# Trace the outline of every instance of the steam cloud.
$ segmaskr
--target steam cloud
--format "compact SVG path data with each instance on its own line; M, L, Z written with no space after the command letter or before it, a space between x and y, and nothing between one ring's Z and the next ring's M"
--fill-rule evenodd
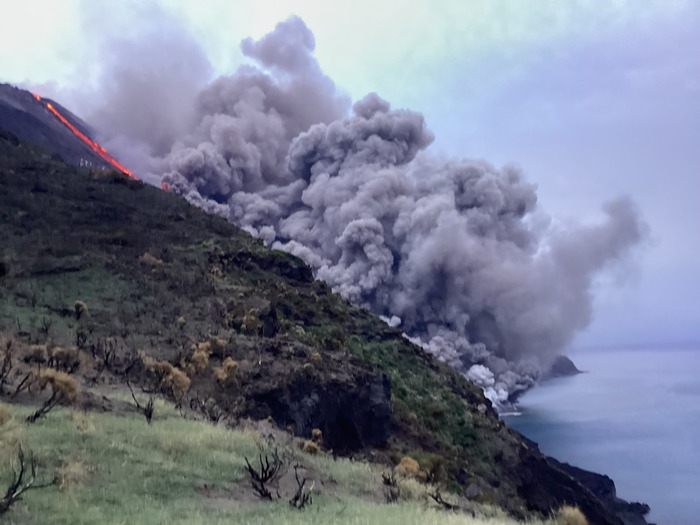
M232 75L214 80L197 95L187 127L179 118L176 137L169 137L162 128L143 126L130 135L150 144L151 166L157 166L170 188L203 208L222 215L272 246L298 255L314 268L316 275L351 301L368 307L430 351L484 387L488 397L499 407L535 383L543 369L591 320L591 283L600 270L624 257L644 236L645 228L633 203L624 198L605 204L603 223L557 229L536 212L536 189L514 168L496 169L485 162L441 159L426 150L434 139L420 113L392 107L374 93L352 105L321 70L313 55L315 39L302 20L293 16L257 42L247 38L241 45L242 52L258 65L244 65Z

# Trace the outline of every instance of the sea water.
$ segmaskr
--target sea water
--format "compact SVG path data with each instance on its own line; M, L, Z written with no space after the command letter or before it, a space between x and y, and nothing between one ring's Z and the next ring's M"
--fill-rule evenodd
M503 417L506 423L537 443L545 454L586 469L609 475L616 484L618 496L630 501L643 501L652 507L646 520L663 525L700 525L700 345L665 348L636 348L581 351L571 355L578 368L587 372L573 377L553 379L530 391L520 400L521 415Z

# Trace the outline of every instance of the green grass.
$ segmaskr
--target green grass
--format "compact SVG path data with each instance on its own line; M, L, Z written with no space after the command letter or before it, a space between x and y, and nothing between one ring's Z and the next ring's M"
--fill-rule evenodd
M45 319L51 323L46 327L54 338L61 340L73 340L75 330L78 325L74 315L74 303L80 299L88 305L90 318L100 322L110 318L115 306L125 302L133 288L129 283L115 275L97 268L84 268L79 270L54 274L43 274L25 278L10 292L0 296L0 327L19 327L38 336L42 335L40 328Z
M376 502L381 470L368 464L323 456L301 456L301 460L334 484L333 492L317 487L313 505L302 511L292 510L284 500L271 503L261 502L242 492L250 490L245 483L235 483L245 478L244 457L254 458L258 452L257 439L253 431L232 431L200 421L185 420L169 405L159 400L156 409L156 420L149 426L141 415L133 414L122 415L74 412L68 409L58 409L31 426L22 421L31 408L13 406L14 419L0 428L0 491L9 483L12 442L18 440L33 452L38 462L38 482L52 479L57 469L66 464L80 464L86 478L72 489L61 491L56 485L28 491L3 519L3 523L68 525L87 524L237 524L313 524L341 523L358 524L482 524L513 523L502 516L477 520L443 512L414 501L391 505ZM204 497L199 489L205 486L216 494L216 499ZM286 450L299 458L299 452Z

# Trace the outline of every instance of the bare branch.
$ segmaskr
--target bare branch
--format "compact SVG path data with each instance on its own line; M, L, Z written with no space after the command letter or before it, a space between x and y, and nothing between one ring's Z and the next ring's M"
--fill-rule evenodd
M126 383L130 391L132 397L136 405L137 410L143 414L149 424L151 424L154 413L154 401L153 396L150 396L148 401L145 406L141 405L135 395L129 380L126 377Z
M24 377L20 382L15 389L14 393L12 394L10 398L13 399L23 390L31 386L31 380L35 375L34 371L30 370Z
M0 369L0 390L1 392L4 384L8 378L13 366L12 357L13 357L12 346L12 342L8 341L5 348L4 355Z
M4 496L0 501L0 516L8 511L13 504L21 499L21 495L28 490L32 488L42 488L51 484L34 485L36 478L36 460L30 452L29 461L29 470L28 479L24 479L27 474L27 468L24 452L20 445L17 455L19 466L13 469L13 479L6 491Z
M429 496L444 509L450 511L454 511L459 512L463 509L459 506L448 502L443 499L440 492L439 488L436 488L434 493L429 493Z
M259 454L259 471L252 467L247 457L244 458L246 463L246 469L251 479L251 484L258 496L264 499L273 500L272 494L266 485L276 480L279 476L283 463L276 448L270 454Z
M305 468L301 465L297 464L294 467L295 478L297 485L297 490L293 496L289 501L289 505L301 511L306 505L312 505L312 500L311 493L313 489L314 483L308 490L304 490L307 479L306 477L300 479L298 471L301 468Z
M388 474L384 473L384 472L381 474L382 478L383 485L393 487L397 487L397 480L396 475L393 471Z
M31 415L27 416L26 421L30 423L34 423L35 422L42 417L43 417L51 410L61 401L62 397L60 391L53 390L50 398L46 401Z

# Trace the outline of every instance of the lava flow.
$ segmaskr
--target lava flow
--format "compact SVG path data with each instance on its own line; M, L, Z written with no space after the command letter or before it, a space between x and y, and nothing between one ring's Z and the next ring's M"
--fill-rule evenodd
M133 172L121 164L102 147L79 130L69 121L49 102L44 102L41 96L33 92L32 94L36 100L44 104L48 110L56 116L63 124L69 128L71 132L87 145L103 159L115 168L122 172L130 178L136 180L140 180Z

